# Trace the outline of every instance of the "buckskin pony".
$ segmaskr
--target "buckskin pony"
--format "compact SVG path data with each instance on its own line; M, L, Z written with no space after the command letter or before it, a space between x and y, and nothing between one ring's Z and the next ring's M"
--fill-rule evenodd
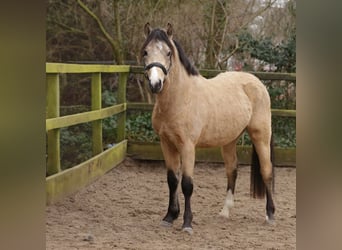
M270 99L267 89L259 79L250 73L242 72L224 72L211 79L205 79L189 61L179 43L173 39L173 32L172 25L168 24L166 29L152 29L148 22L144 28L146 38L141 51L146 75L151 92L157 95L152 116L152 125L159 137L167 171L167 179L169 190L169 203L167 212L160 225L172 226L173 221L179 216L180 210L177 192L177 188L180 181L185 201L182 230L192 234L192 221L191 198L193 191L195 156L195 147L207 147L220 146L225 166L227 178L227 194L220 215L229 218L229 209L234 206L234 193L237 174L237 161L236 144L242 132L247 131L253 143L253 152L251 172L251 195L255 198L264 198L266 193L266 221L273 222L275 209L272 197L273 177L273 168L271 160L271 118Z

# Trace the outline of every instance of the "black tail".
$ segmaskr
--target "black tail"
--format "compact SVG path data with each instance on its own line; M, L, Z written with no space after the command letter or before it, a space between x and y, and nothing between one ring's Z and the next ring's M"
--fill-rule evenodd
M259 158L256 152L254 145L253 144L252 161L251 165L250 186L250 193L253 198L264 198L265 196L266 190L266 186L263 180L260 170L260 163ZM272 173L272 191L274 191L274 181L275 183L273 164L274 155L273 148L273 136L271 139L271 143L270 147L271 153Z

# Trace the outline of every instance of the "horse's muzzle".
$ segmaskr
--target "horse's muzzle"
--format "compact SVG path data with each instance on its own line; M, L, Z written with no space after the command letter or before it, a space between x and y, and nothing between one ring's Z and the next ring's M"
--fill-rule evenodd
M155 94L160 92L162 88L162 83L160 79L159 81L153 84L152 84L150 80L149 82L149 86L151 90L151 92Z

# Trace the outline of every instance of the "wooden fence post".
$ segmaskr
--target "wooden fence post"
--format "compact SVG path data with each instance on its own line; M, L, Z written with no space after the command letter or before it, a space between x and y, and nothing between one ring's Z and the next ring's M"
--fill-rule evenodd
M128 73L119 73L119 84L117 94L118 92L117 102L126 104L126 87L128 75ZM122 112L123 113L118 114L117 127L117 143L120 142L125 139L126 135L125 133L126 115L126 111Z
M46 116L48 118L54 118L60 116L60 99L59 80L59 76L58 72L53 74L47 74L47 83L46 81L47 87L46 86L47 94L47 102L46 100L47 105ZM48 131L47 135L48 139L48 146L47 152L48 156L47 165L47 175L51 175L57 173L61 171L60 160L60 129L59 128Z
M92 75L91 90L91 109L94 110L98 110L102 108L101 79L101 73L93 73ZM97 155L103 151L102 138L102 120L97 120L92 122L92 146L93 156Z

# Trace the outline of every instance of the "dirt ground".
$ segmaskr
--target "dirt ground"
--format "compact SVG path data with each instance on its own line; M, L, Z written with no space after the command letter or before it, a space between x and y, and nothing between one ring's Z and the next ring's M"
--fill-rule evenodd
M226 194L226 178L223 164L203 163L197 163L195 168L194 185L194 192L192 197L193 223L194 234L190 235L181 231L184 201L181 191L179 195L181 208L180 216L171 228L165 228L158 225L166 212L168 203L168 190L166 178L166 172L163 162L138 161L127 158L123 163L89 186L57 203L46 208L46 249L149 249L296 249L296 168L275 168L276 182L274 199L276 207L276 225L264 224L265 218L265 201L252 199L249 195L249 176L250 168L246 166L239 166L235 195L235 205L228 220L218 215L223 205Z

